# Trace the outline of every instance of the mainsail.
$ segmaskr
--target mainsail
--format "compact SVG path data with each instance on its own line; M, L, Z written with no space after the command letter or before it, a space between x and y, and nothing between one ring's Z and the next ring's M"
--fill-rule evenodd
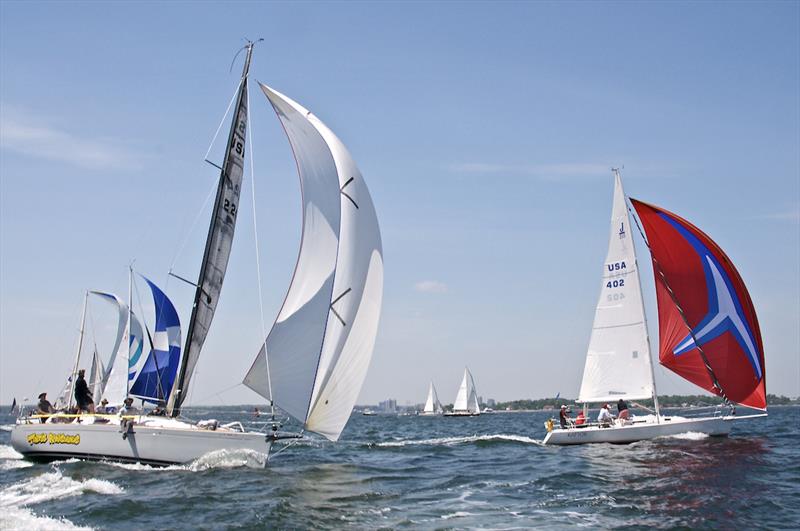
M645 399L653 397L654 387L648 335L635 250L626 201L619 172L615 171L615 183L608 252L603 268L602 285L594 319L578 402L608 402L620 399Z
M338 439L348 419L365 377L375 342L382 298L383 270L381 239L375 210L365 182L345 146L319 119L297 103L265 85L260 87L274 108L286 132L296 160L302 189L303 225L300 251L291 285L277 319L244 380L245 384L303 423L305 428L333 440ZM272 387L267 375L267 356Z
M153 296L155 307L155 326L152 338L152 348L130 389L130 394L139 398L153 402L164 401L168 400L175 380L181 353L181 334L179 317L173 304L159 288L147 278L143 277L150 288Z
M191 317L189 323L183 357L180 364L180 371L169 401L169 410L173 416L177 416L187 395L191 378L215 313L230 256L238 211L240 191L242 185L248 113L247 82L253 44L249 43L233 117L224 159L221 170L217 192L195 295Z
M442 413L442 407L440 402L435 388L432 381L429 385L429 390L426 402L423 409L423 413L429 414Z
M646 232L654 269L659 317L660 342L659 355L661 364L698 386L736 403L766 410L766 397L763 348L760 330L754 306L742 278L728 257L714 241L691 223L664 209L631 199Z

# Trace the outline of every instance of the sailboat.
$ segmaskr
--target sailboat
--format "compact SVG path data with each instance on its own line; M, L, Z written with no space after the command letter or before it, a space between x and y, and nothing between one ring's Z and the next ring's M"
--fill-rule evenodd
M423 409L420 415L427 416L442 415L443 409L438 397L435 387L432 380L429 385L429 389L426 401Z
M135 361L130 340L126 352L130 371L139 374L127 394L152 402L166 402L168 416L129 415L125 416L77 415L71 422L56 423L35 414L19 418L12 432L12 446L28 458L46 460L65 457L130 461L161 465L189 462L217 450L249 450L268 456L275 440L300 438L303 434L281 433L275 417L275 405L302 423L304 429L336 441L347 423L364 379L374 347L382 299L383 277L382 247L377 217L367 186L345 146L317 117L290 98L263 84L258 84L280 120L295 154L302 191L303 225L299 256L288 292L274 325L266 337L243 383L266 398L273 409L273 421L264 432L247 432L239 421L222 426L212 420L193 422L180 416L191 380L217 306L232 246L243 174L248 120L248 78L254 43L248 42L224 159L221 165L217 193L197 284L175 276L195 286L194 303L183 350L178 314L163 292L149 280L157 315L150 354Z
M766 411L763 346L755 310L744 283L733 264L717 244L691 223L664 209L630 199L644 227L642 235L651 254L656 287L660 334L659 359L661 364L696 385L723 398L730 407L729 414L690 418L661 414L656 390L645 311L629 213L619 171L614 169L615 184L608 253L604 264L601 292L595 315L578 401L583 404L585 416L588 404L653 399L654 413L602 425L591 423L555 429L549 420L544 444L564 445L602 442L625 443L688 432L696 432L722 437L730 432L733 420L765 416L767 413L741 416L735 415L735 403Z
M468 368L465 367L463 378L453 405L453 410L444 412L444 416L452 417L453 416L476 416L480 415L480 407L477 393L473 377Z

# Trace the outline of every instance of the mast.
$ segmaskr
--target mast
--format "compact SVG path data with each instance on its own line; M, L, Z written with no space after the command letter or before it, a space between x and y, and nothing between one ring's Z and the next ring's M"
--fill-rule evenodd
M71 382L68 401L67 403L68 409L71 408L74 392L76 375L78 370L78 366L81 352L85 326L85 320L88 302L89 291L87 290L85 294L82 312L81 322L79 334L79 339L73 368L71 376Z
M652 351L649 330L647 324L647 316L644 304L643 296L640 296L640 302L642 311L645 321L645 332L648 351L647 361L650 371L652 390L652 396L654 403L655 414L657 423L660 423L660 410L657 396L657 392L654 371L654 365L652 359ZM635 250L635 245L632 245L634 250L634 256L636 271L639 271L638 257ZM621 180L621 176L618 168L612 168L615 178ZM641 275L637 275L637 279L639 284L639 292L642 293Z
M167 410L172 417L179 416L181 406L187 395L190 380L212 321L221 290L231 250L235 227L244 167L244 156L248 114L247 81L254 43L250 41L245 45L246 55L224 158L220 171L219 182L198 280L185 345L180 363L180 368L171 393Z
M129 266L128 315L125 334L124 332L123 337L127 344L127 359L125 379L125 397L129 396L130 388L130 380L129 376L131 355L131 336L132 308L133 302L132 297L133 271L132 262Z

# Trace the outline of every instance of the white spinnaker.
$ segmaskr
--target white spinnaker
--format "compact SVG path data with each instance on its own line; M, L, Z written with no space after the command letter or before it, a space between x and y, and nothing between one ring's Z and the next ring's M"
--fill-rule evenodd
M469 396L468 384L470 376L468 369L465 367L463 378L453 405L453 411L467 411L469 406L468 402Z
M333 440L338 438L348 419L365 377L375 342L382 298L383 270L380 233L371 197L358 169L343 144L323 123L296 102L262 84L261 88L278 114L291 144L298 167L303 198L303 227L300 253L290 288L278 317L244 382L248 387L269 398L265 356L268 355L273 399L276 405L305 424L305 428Z
M97 405L101 398L105 398L113 405L122 404L127 394L128 362L128 327L129 307L121 298L114 294L98 291L92 291L91 293L98 296L103 300L115 306L118 312L118 329L114 346L105 365L105 371L99 386L100 395L94 395L94 400Z
M619 174L615 172L615 185L608 252L603 268L602 286L594 320L578 402L609 402L621 399L645 399L653 396L653 383L647 330L633 238L624 192Z

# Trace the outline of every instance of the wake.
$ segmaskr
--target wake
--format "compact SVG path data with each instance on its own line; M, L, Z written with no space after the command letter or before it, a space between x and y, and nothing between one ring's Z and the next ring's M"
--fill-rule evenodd
M450 446L482 442L509 442L541 446L543 441L519 435L507 434L492 434L490 435L479 435L456 437L451 437L435 438L415 440L406 440L375 443L375 447L399 447L425 445L438 446Z

